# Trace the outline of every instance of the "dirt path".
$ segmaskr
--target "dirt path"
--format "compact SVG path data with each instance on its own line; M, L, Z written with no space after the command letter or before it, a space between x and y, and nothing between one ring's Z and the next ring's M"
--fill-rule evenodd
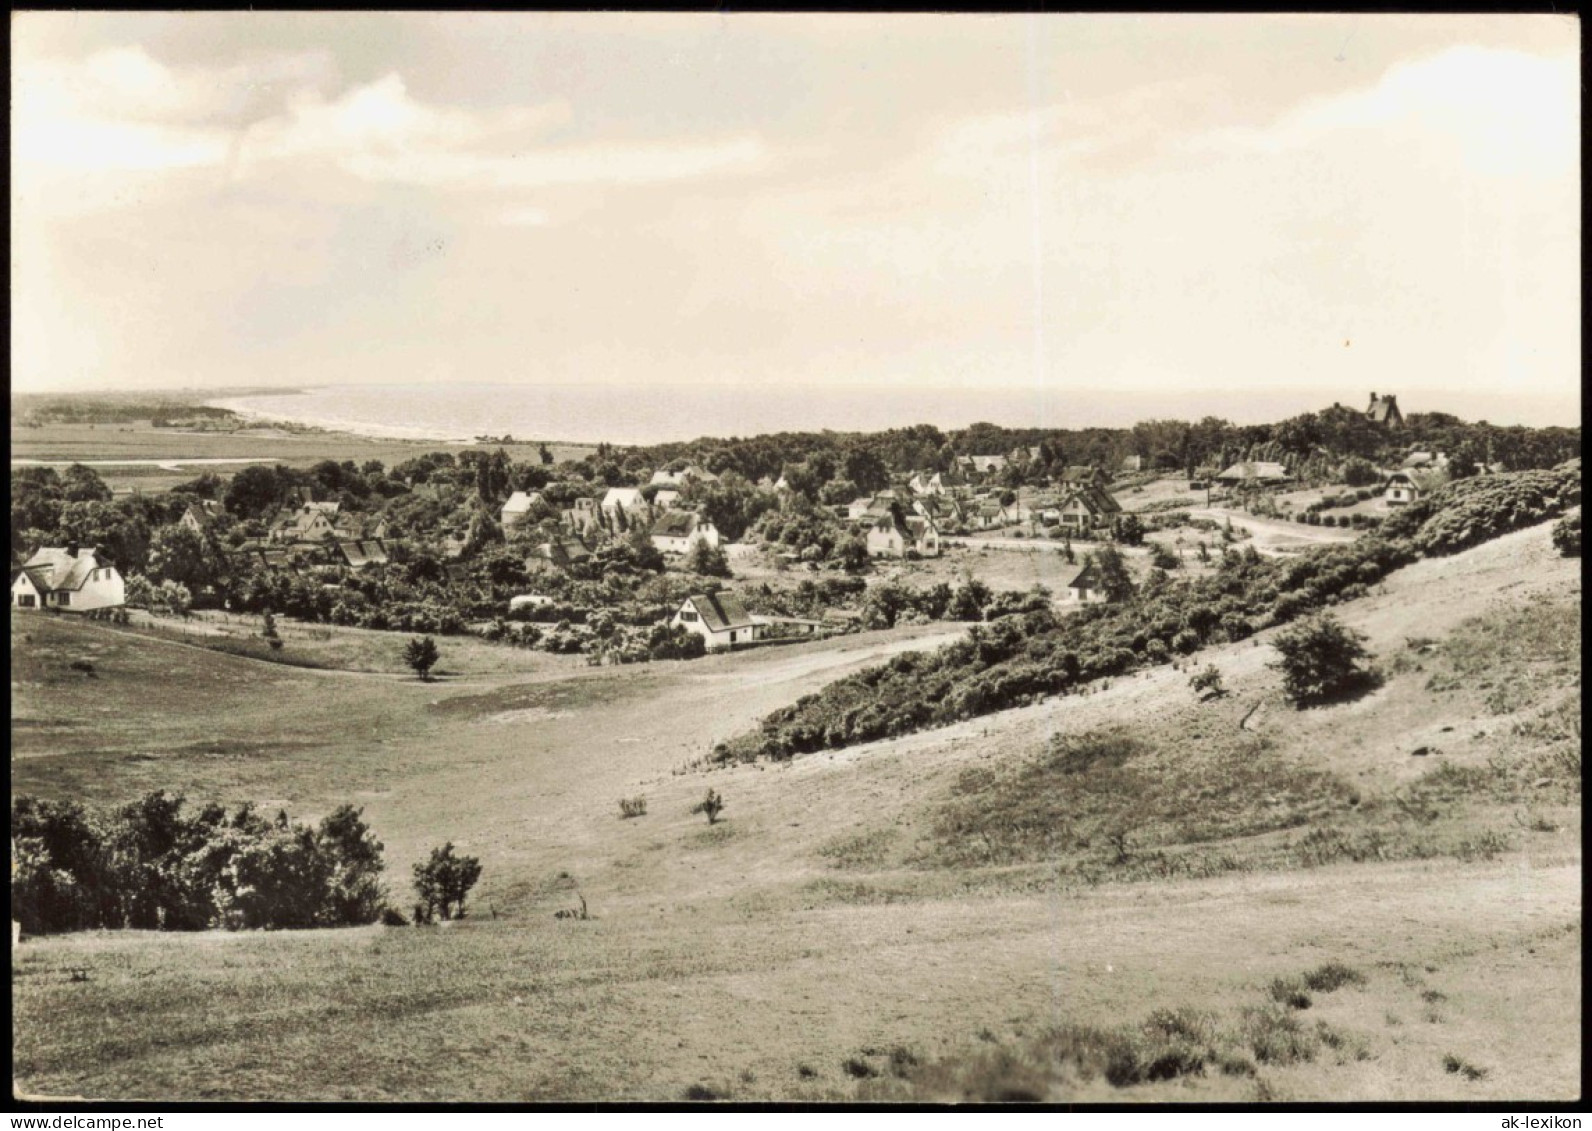
M1234 527L1247 529L1251 535L1250 542L1259 553L1271 556L1289 556L1308 546L1323 544L1340 544L1354 541L1359 535L1357 531L1306 525L1259 517L1240 511L1219 507L1192 508L1189 513L1192 518L1205 518L1220 522L1230 521Z

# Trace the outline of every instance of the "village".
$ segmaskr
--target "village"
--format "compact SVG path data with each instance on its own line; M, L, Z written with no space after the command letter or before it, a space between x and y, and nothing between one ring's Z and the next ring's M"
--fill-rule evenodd
M1405 421L1394 396L1372 393L1361 417L1400 458L1387 468L1349 458L1303 484L1282 458L1176 469L1139 453L1103 463L1057 463L1044 443L988 454L937 453L941 467L871 467L877 490L833 503L854 482L840 470L818 484L805 464L750 482L731 470L720 476L689 457L633 473L635 482L594 491L574 467L529 465L537 487L508 489L513 472L501 456L476 456L455 479L475 480L474 498L444 485L452 455L392 469L367 464L361 481L351 465L322 467L318 483L253 467L239 474L265 487L249 500L212 473L166 496L149 544L169 546L152 561L129 562L89 540L39 545L13 509L12 607L125 618L128 605L147 623L234 613L458 632L588 654L592 662L628 662L646 653L607 647L580 622L617 611L632 627L654 629L651 654L674 657L851 631L862 626L866 588L887 582L916 587L994 576L997 589L1042 587L1058 608L1110 601L1102 556L1140 576L1152 569L1204 570L1238 537L1274 554L1366 530L1454 478L1504 468L1397 443ZM434 601L482 579L455 614L388 623L379 610L360 621L348 607L379 605L382 592L361 580L396 575L423 582ZM856 579L862 584L832 584L794 604L776 593L802 574ZM624 586L593 587L614 573L637 581L653 576L647 611L627 606ZM422 519L378 504L399 494L432 501ZM738 529L721 530L713 518L728 513ZM515 632L512 621L556 627Z

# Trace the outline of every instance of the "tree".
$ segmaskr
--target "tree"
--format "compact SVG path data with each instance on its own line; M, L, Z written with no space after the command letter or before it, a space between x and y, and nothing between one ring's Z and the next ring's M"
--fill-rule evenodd
M440 658L439 649L433 638L429 636L412 638L406 645L404 652L404 662L414 670L423 682L429 681L431 670Z
M706 539L698 539L692 543L691 548L686 557L686 566L691 572L704 576L727 578L732 577L727 557L723 550L710 544Z
M1562 555L1568 557L1581 557L1581 517L1578 513L1566 516L1556 523L1552 531L1552 542Z
M149 574L194 588L209 584L214 578L213 565L203 538L189 527L178 525L161 527L155 532L150 545Z
M705 814L710 825L716 822L717 817L724 807L723 798L711 788L707 792L706 797L693 808L693 812L699 812Z
M1144 529L1142 521L1134 514L1122 514L1113 523L1115 539L1124 545L1135 546L1142 544L1144 535Z
M1203 699L1211 699L1223 697L1227 694L1222 682L1221 671L1214 665L1208 665L1189 680L1190 688Z
M1370 657L1363 645L1365 637L1344 625L1329 612L1298 623L1278 634L1273 643L1280 657L1269 665L1283 674L1285 695L1298 707L1338 699L1374 684L1377 678L1376 669L1361 664Z
M554 458L553 454L546 444L544 443L539 446L539 456L540 462L544 465L549 465L554 462Z
M1108 601L1117 602L1131 599L1135 591L1135 586L1123 555L1114 546L1102 545L1090 554Z
M414 865L414 887L421 900L417 907L417 921L429 922L438 917L444 920L465 918L465 904L468 893L475 885L481 874L481 865L477 857L455 856L452 841L439 848L433 849L428 862Z

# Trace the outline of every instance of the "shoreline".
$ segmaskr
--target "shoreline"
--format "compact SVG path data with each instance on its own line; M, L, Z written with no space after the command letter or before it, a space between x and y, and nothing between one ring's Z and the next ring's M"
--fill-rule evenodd
M444 444L453 446L504 445L504 441L450 433L445 430L410 426L376 424L331 417L319 417L275 412L241 404L245 397L209 399L201 402L203 406L225 410L246 421L274 424L286 424L331 436L341 435L363 440L391 441ZM571 446L596 447L601 441L514 436L508 443L514 445L557 444ZM306 395L316 392L313 387L282 394L273 393L268 395ZM640 446L609 441L611 447Z

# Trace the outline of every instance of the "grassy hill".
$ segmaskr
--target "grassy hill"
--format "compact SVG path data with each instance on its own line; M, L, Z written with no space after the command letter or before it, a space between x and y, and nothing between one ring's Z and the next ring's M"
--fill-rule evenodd
M1557 556L1543 522L1462 552L1406 565L1336 611L1367 636L1386 682L1357 701L1301 712L1285 704L1268 661L1270 631L1043 702L790 761L688 771L711 747L836 678L946 637L945 625L697 661L567 675L477 674L433 686L386 676L295 670L37 617L13 629L16 789L117 799L160 786L228 800L284 796L296 818L354 799L386 843L394 889L427 846L451 838L487 864L474 916L450 927L222 935L85 934L27 941L14 960L16 1081L25 1092L117 1098L551 1100L1029 1098L1148 1101L1566 1099L1580 1092L1580 562ZM1209 662L1221 669L1229 696L1200 703L1187 678ZM710 784L728 803L713 827L690 810ZM647 816L621 820L618 798L646 796ZM554 918L584 898L592 919ZM66 666L81 654L96 663L92 679Z

